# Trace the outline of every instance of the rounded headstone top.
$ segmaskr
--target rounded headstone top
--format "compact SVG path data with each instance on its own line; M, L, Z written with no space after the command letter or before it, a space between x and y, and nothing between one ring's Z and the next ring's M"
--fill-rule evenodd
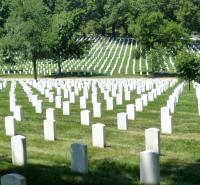
M101 123L95 123L97 124L93 124L92 127L95 126L100 126L105 127L105 125Z
M21 135L17 135L12 137L14 139L26 139L26 137Z

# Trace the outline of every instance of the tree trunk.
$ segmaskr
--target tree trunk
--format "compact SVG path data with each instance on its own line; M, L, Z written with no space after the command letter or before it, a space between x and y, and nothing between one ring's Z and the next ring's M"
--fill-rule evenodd
M116 35L115 30L115 25L112 25L112 35L115 39Z
M35 57L32 58L33 66L33 70L34 78L37 82L37 61Z
M190 78L189 80L189 92L191 88L190 85Z
M152 63L152 77L153 79L155 75L153 74L155 73L153 61Z
M105 36L106 34L106 29L104 25L102 27L102 36Z
M125 24L124 26L125 36L128 37L128 26Z
M58 75L60 76L62 71L61 70L61 60L58 60Z

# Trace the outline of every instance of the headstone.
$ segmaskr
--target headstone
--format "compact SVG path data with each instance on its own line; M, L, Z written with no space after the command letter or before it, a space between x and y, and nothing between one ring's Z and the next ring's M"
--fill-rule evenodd
M68 89L64 89L64 97L66 100L69 96L69 92Z
M171 100L168 100L167 103L167 107L169 107L170 113L174 113L175 109L175 102Z
M44 139L47 140L51 141L55 141L56 137L56 124L54 120L44 120Z
M62 108L62 96L56 96L55 99L55 108Z
M54 102L54 92L49 92L49 102L52 103Z
M131 92L129 91L125 91L125 99L126 101L130 101L131 99Z
M159 153L150 151L144 151L140 153L140 183L143 184L160 184L160 160Z
M63 115L70 115L70 102L68 101L64 101L63 104Z
M93 117L97 118L101 118L101 113L102 115L101 108L101 103L96 103L94 104L93 105Z
M88 91L87 87L84 87L83 92L83 96L87 98L85 99L88 99Z
M61 92L62 94L61 89L60 87L57 87L57 96L61 96Z
M108 99L107 97L106 104L107 110L113 110L113 99L114 98L110 97Z
M82 109L86 109L86 108L87 102L86 104L87 100L85 96L81 96L83 97L80 97L80 108Z
M148 95L146 94L142 94L141 97L143 104L143 106L148 106Z
M149 102L153 102L154 100L154 96L152 91L148 92L148 100Z
M146 150L149 150L155 152L160 153L160 130L156 128L148 128L150 129L146 129L145 132L145 146Z
M82 111L81 112L81 124L84 125L90 125L90 111L88 110L84 110Z
M14 98L10 99L10 112L14 112L14 109L16 105L16 100L17 99Z
M42 100L37 100L37 102L35 108L36 113L42 113Z
M137 98L135 101L136 111L138 112L142 112L143 110L143 103L141 98Z
M27 163L27 159L26 144L26 139L25 137L20 135L16 135L16 136L11 137L11 141L12 157L12 163L15 165L23 166L24 165Z
M116 89L114 88L112 88L112 97L116 97L117 95Z
M135 105L133 104L128 104L126 107L126 111L128 119L129 120L135 120Z
M169 107L161 107L161 120L164 119L165 116L170 116L170 111Z
M37 101L38 99L38 95L32 95L31 102L32 100L32 106L36 106Z
M116 104L118 105L122 105L122 94L117 94L116 99Z
M123 112L122 113L118 113L117 116L117 126L119 130L127 130L128 128L128 123L127 114Z
M161 119L161 133L166 134L172 134L172 116L165 116L165 117Z
M54 122L55 118L55 109L53 108L50 108L46 109L46 120L53 120Z
M92 94L92 103L97 103L97 94L98 93L94 92Z
M153 95L155 100L157 97L157 90L156 89L152 89Z
M70 103L75 103L75 93L74 92L70 92L70 100L69 98Z
M109 98L109 91L107 90L105 91L104 92L104 100L108 100L106 99Z
M105 147L105 125L100 123L96 123L98 124L93 124L92 127L92 142L94 147L98 147L103 148Z
M71 171L76 173L87 174L88 172L88 158L87 145L83 144L75 143L71 145Z
M137 90L136 88L137 92L138 95L142 94L142 90L141 86L137 86Z
M14 173L9 173L11 174L7 174L3 176L1 176L1 185L26 185L26 180L24 176Z
M15 136L16 134L16 124L14 116L9 116L5 117L5 131L7 136Z
M21 121L22 119L22 115L21 108L23 107L19 106L15 106L14 111L14 117L16 120L17 121Z

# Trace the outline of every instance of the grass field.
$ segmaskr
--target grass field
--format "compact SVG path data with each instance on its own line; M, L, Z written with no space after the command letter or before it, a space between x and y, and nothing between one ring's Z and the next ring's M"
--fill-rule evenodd
M70 116L62 116L62 109L56 109L56 113L57 135L58 139L54 142L45 141L43 137L43 121L45 118L45 110L43 114L36 114L34 109L23 91L22 86L18 84L16 89L17 95L17 104L22 105L23 117L22 122L17 122L17 133L27 137L28 163L25 167L17 167L12 165L11 158L10 137L5 136L4 125L4 117L10 115L9 110L9 97L10 81L5 89L0 92L0 175L15 172L25 176L28 185L87 185L130 185L139 184L139 153L144 150L144 129L154 127L160 128L160 107L165 106L169 95L172 93L174 88L171 88L160 96L140 113L136 113L136 121L129 121L129 126L128 131L121 131L117 130L116 121L116 116L118 112L124 112L126 105L131 103L127 101L121 106L115 106L114 111L106 111L105 102L103 104L103 109L102 118L96 119L92 118L92 123L104 123L106 126L106 139L107 147L104 149L92 148L91 127L83 126L80 125L80 115L79 100L72 107L72 111ZM188 92L188 86L186 86L181 96L173 117L173 135L161 135L161 185L200 185L200 180L200 117L197 113L197 102L194 89ZM70 145L75 142L80 142L88 145L89 161L89 174L84 176L70 173ZM43 100L43 108L54 107L54 104L49 102L44 96L40 95L39 98ZM131 93L132 104L138 95ZM92 105L90 100L87 108L91 110ZM103 103L103 96L100 96ZM33 90L38 94L37 90Z

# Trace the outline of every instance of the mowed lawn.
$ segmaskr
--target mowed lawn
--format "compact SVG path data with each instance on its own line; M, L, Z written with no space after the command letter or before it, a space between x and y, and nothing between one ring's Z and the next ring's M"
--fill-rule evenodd
M136 121L128 121L129 126L128 131L121 131L117 130L116 119L118 112L125 112L127 104L135 102L136 92L131 94L132 100L124 102L123 106L115 106L115 111L106 111L106 105L102 93L100 98L103 108L102 118L97 119L92 117L91 123L102 123L106 125L106 148L102 149L92 147L92 141L91 126L82 126L80 123L80 118L79 97L76 98L76 104L72 104L70 116L62 116L62 109L56 109L56 116L57 138L56 142L45 141L43 135L43 121L45 118L45 108L55 107L54 103L49 103L47 99L34 89L33 91L39 95L39 99L43 99L43 114L36 114L35 111L24 92L21 85L18 82L16 90L17 104L22 106L23 118L22 122L17 122L17 133L26 136L27 140L28 162L27 166L21 167L13 166L11 160L11 154L10 137L5 136L4 121L4 117L13 114L9 112L9 99L10 81L5 89L0 92L0 176L11 172L18 173L26 177L27 185L66 185L70 184L75 185L129 185L140 184L139 175L139 153L144 150L144 133L145 129L152 127L160 128L160 108L166 105L168 97L172 94L174 88L171 88L160 96L146 107L145 106L144 112L136 114ZM188 90L188 84L181 95L173 117L173 135L161 135L161 155L160 160L161 164L161 184L170 185L178 184L183 185L200 185L200 117L197 113L197 102L194 89ZM70 172L70 163L71 159L70 150L70 145L76 142L88 144L89 164L89 171L88 175L84 175L74 174ZM88 109L92 111L91 99L88 100Z

